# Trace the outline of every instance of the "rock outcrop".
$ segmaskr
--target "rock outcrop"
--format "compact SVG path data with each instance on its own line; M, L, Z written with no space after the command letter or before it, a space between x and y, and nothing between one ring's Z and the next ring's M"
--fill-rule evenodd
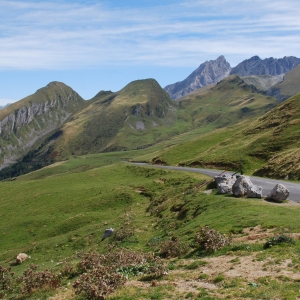
M224 56L220 56L215 60L206 61L206 62L202 64L184 80L167 86L164 89L170 94L171 98L175 100L193 91L200 88L220 81L229 75L231 69L230 65L226 60Z
M284 185L280 184L276 184L275 186L267 196L266 199L267 200L273 201L281 203L287 199L289 195L290 192L289 191Z

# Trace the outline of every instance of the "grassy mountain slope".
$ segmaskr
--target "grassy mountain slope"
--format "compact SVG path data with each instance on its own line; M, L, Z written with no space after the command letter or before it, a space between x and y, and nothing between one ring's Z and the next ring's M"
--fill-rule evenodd
M84 100L73 90L64 84L59 82L53 82L43 88L39 89L36 93L8 106L0 111L0 144L1 148L0 155L0 169L12 163L25 154L37 144L41 143L42 140L56 130L68 120L72 114L82 109L86 104Z
M87 153L94 153L108 151L122 150L142 147L174 134L170 128L176 122L176 105L170 98L167 93L163 91L154 79L136 81L129 84L119 92L106 95L100 94L91 99L91 104L74 116L72 120L65 125L62 129L62 136L54 143L54 152L58 153L58 158Z
M287 175L291 179L299 180L300 176L299 163L298 165L299 157L300 112L299 108L300 94L297 94L290 99L284 102L256 120L250 123L245 121L238 124L196 137L190 141L164 149L153 158L153 161L162 161L168 164L196 165L208 167L227 168L234 170L242 168L248 173L253 173L257 175L263 175L278 178L285 178Z
M216 85L212 85L210 89L204 88L204 90L200 89L178 100L181 111L184 115L189 115L193 128L202 127L205 132L233 124L243 120L252 118L261 114L263 114L276 105L275 99L261 94L252 86L246 84L241 78L236 75L232 75L223 80Z
M296 94L300 92L299 81L300 83L300 65L299 65L293 69L284 76L283 81L271 87L267 92L270 95L274 96L280 100L281 101L283 101Z

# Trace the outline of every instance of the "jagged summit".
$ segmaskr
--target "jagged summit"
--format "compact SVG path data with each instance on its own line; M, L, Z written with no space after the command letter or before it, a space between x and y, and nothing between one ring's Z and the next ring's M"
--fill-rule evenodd
M254 56L249 59L245 60L239 64L230 71L230 74L236 74L240 76L259 75L269 75L276 76L290 71L298 65L300 64L300 59L296 57L292 56L288 57L286 56L282 58L277 59L272 57L268 58L262 60L259 56Z
M223 55L214 60L207 61L202 64L184 80L167 86L164 88L170 95L172 99L177 99L195 90L200 88L217 82L229 75L231 68L229 63L228 63Z

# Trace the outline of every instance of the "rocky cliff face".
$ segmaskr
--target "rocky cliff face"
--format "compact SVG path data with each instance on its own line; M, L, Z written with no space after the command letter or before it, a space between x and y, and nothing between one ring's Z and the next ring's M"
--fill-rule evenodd
M230 74L236 74L240 76L259 75L270 75L274 76L289 72L298 65L300 64L300 59L296 57L290 56L292 57L285 57L278 59L272 58L274 57L264 59L264 60L260 59L259 56L254 56L249 59L245 60L239 64L230 71Z
M41 142L43 138L63 124L75 112L82 108L85 104L84 100L74 91L70 87L58 82L53 82L46 87L39 90L34 94L1 110L0 117L0 170L13 163L28 151L35 144Z
M222 55L215 60L207 61L201 65L183 81L168 85L164 89L170 94L171 98L175 100L193 91L202 87L218 82L223 79L229 75L231 69L230 65Z

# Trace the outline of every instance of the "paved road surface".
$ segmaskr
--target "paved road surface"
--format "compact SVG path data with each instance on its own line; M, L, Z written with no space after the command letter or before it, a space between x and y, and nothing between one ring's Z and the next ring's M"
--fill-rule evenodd
M300 184L296 183L288 182L289 181L271 179L253 176L249 176L251 180L254 185L262 186L263 190L263 195L266 196L273 188L278 182L286 186L290 192L288 199L300 203ZM144 163L133 163L133 164L142 166L146 166L165 169L184 171L199 173L207 175L213 177L223 172L222 170L206 169L197 168L181 167L169 166L151 165ZM226 173L233 174L232 172L224 172Z

